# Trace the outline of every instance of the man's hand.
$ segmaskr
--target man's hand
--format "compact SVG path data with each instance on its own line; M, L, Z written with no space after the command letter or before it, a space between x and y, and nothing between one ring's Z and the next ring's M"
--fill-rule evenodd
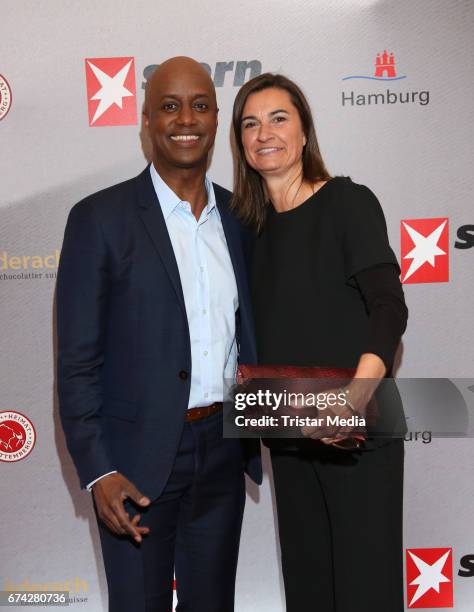
M124 500L129 498L139 505L145 507L150 504L150 500L138 491L134 484L120 473L113 473L102 478L94 484L92 488L99 518L114 533L118 535L123 535L128 534L137 542L142 542L142 535L149 534L149 528L144 526L137 526L141 517L138 513L130 520L129 513L125 512L124 505Z

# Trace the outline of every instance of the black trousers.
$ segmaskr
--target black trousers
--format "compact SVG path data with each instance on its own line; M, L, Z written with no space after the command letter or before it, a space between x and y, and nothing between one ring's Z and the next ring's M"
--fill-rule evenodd
M150 533L141 544L136 544L129 538L115 536L100 522L99 528L109 593L109 612L172 612L173 570L176 574L177 612L232 612L234 608L234 592L240 535L245 499L244 463L240 439L222 439L222 412L204 419L185 424L183 434L173 470L163 494L146 509L139 509L127 500L126 509L132 516L137 513L143 515L140 524L150 527Z
M370 451L350 452L325 447L316 441L314 452L271 451L276 497L287 612L403 612L403 560L402 537L403 477L404 448L402 440L393 440L385 445Z

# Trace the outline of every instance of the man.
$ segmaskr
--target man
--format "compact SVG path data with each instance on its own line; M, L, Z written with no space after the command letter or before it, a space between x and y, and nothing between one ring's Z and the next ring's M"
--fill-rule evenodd
M172 605L172 581L175 568L179 611L226 612L233 610L235 574L245 494L243 465L256 481L262 481L258 452L243 453L240 441L222 438L223 379L234 377L239 348L241 362L256 361L241 228L227 208L230 193L206 179L207 158L215 138L218 110L213 82L202 66L190 58L176 57L160 65L149 80L145 94L144 121L153 145L152 164L137 177L90 196L72 208L67 224L58 275L57 294L58 322L58 382L61 416L66 439L83 487L92 487L109 590L109 609L113 612L170 612Z

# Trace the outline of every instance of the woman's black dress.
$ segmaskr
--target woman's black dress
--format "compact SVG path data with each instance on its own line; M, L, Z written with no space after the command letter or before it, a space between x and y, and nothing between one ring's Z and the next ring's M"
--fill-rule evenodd
M310 365L336 367L356 367L362 353L374 353L382 359L390 376L396 350L406 325L407 315L396 257L389 245L384 215L376 197L367 187L353 183L349 178L335 177L295 209L278 214L270 204L264 226L256 240L252 268L252 289L259 363L278 365ZM270 442L278 512L282 561L288 612L319 610L326 612L399 612L403 609L402 564L402 531L403 439L373 438L364 452L349 452L328 448L316 441L304 440L302 445ZM396 403L385 414L383 408L377 424L378 432L405 432L401 407Z

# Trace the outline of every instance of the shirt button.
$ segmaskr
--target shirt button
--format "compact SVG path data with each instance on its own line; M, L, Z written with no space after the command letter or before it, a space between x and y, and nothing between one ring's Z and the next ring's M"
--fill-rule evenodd
M204 267L202 266L200 266L200 271L203 272L204 272Z
M204 351L203 354L205 356L209 355L208 354L208 351Z
M207 310L205 309L203 309L202 312L203 315L206 315L207 314Z
M204 397L207 398L209 394L208 393L204 393Z
M187 379L189 375L187 371L183 370L182 369L179 373L179 378L183 380L185 380Z

